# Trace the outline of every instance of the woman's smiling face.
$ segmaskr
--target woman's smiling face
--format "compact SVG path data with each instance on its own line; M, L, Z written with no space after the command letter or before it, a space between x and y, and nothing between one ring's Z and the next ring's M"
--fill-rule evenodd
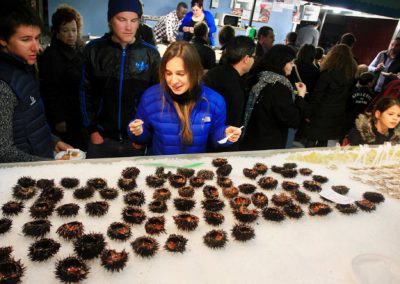
M189 90L190 86L190 82L188 74L185 69L184 61L179 57L175 57L170 60L166 63L165 79L168 86L174 94L179 95L184 93Z

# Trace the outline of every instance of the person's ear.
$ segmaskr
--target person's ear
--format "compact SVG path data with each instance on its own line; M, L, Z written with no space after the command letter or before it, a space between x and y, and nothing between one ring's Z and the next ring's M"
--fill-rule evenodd
M252 58L250 57L252 56L246 55L241 59L241 61L243 64L247 64L247 62Z
M0 45L3 49L4 48L7 46L7 42L5 40L1 39L0 40Z
M381 113L378 109L375 113L375 117L376 119L380 119Z

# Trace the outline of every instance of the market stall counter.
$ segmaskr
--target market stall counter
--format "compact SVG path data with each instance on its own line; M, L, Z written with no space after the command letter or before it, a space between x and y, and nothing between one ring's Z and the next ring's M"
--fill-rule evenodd
M5 230L0 223L0 248L12 247L10 258L4 257L0 262L15 261L25 267L21 279L22 283L58 283L62 280L80 280L84 283L351 283L400 283L400 201L386 194L382 195L372 186L353 179L351 164L333 162L334 166L297 159L305 150L269 151L145 157L7 164L0 165L0 202L2 210L1 220L12 220L11 229ZM41 231L36 238L28 235L26 227L38 220L50 225L50 229ZM43 237L52 240L52 250L40 250L36 255L34 248ZM78 264L68 267L68 257L78 260L86 268L73 275L65 275L77 271ZM65 215L60 207L70 203L79 208L77 212L69 211ZM142 222L133 222L130 214L131 210L142 213ZM115 232L124 236L119 239L109 231L113 222L121 223ZM343 195L333 196L332 185L349 191ZM95 235L100 238L95 247L83 242ZM45 200L51 208L46 215L38 209ZM20 212L8 206L10 201L21 205ZM71 221L81 229L71 234ZM114 199L108 198L104 188L111 189L108 193L117 195ZM378 199L365 202L369 192ZM8 273L0 270L0 277L11 277ZM392 157L392 162L399 164L398 157ZM234 225L242 230L233 232ZM171 234L180 236L171 239ZM323 150L312 150L318 154Z

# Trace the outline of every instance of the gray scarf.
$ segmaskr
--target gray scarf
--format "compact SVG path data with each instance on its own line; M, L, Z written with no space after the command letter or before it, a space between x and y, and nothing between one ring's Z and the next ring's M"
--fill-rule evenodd
M294 90L292 85L288 79L284 76L270 71L264 71L259 73L259 81L252 88L249 94L249 97L246 105L244 119L244 128L242 136L243 137L251 116L252 112L262 90L267 84L273 85L278 82L290 89L293 99L294 97Z

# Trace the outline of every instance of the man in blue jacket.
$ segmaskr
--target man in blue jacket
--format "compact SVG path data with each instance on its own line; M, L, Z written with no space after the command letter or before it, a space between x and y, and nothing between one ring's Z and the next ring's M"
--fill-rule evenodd
M111 32L98 39L90 42L85 49L85 59L81 95L81 107L83 114L84 124L87 128L90 135L87 158L96 158L118 157L143 155L145 149L140 145L134 144L129 140L126 130L129 121L135 114L137 105L143 92L152 85L158 82L158 68L160 60L160 56L156 48L136 36L142 13L142 6L138 0L109 0L108 9L108 19Z

